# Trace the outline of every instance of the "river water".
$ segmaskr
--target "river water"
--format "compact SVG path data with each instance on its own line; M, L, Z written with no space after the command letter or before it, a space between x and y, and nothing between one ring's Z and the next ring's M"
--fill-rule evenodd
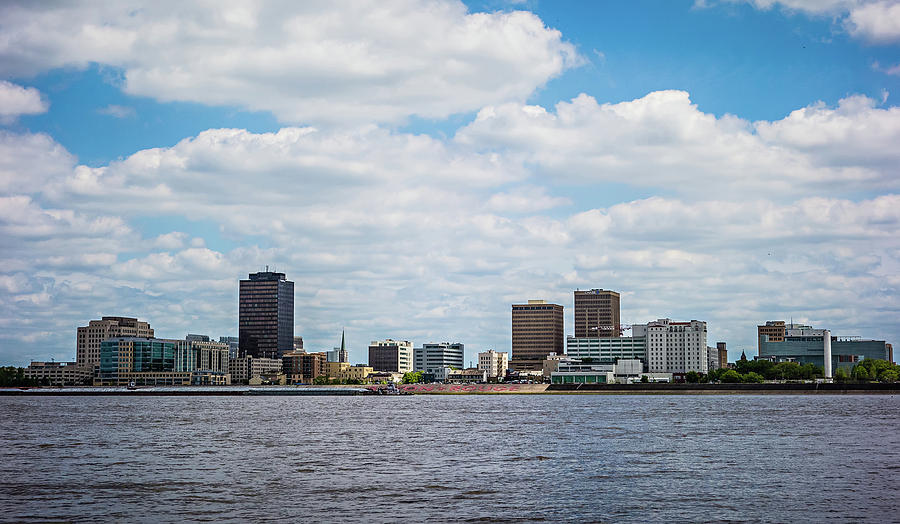
M689 396L499 395L493 396L311 397L0 397L0 521L114 521L149 522L210 521L412 522L429 521L711 521L900 522L900 398L892 396Z

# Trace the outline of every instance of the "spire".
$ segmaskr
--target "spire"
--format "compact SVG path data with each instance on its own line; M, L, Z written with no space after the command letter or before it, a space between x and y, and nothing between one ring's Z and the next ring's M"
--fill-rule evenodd
M342 332L341 349L343 351L345 351L345 340L344 331L342 328Z

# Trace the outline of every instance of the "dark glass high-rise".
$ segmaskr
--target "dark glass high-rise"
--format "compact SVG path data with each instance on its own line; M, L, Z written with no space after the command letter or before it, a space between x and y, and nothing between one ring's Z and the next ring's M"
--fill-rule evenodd
M249 279L240 281L239 294L239 348L241 356L250 356L258 358L280 358L284 353L293 351L294 298L294 282L286 280L285 273L279 273L267 271L249 274Z

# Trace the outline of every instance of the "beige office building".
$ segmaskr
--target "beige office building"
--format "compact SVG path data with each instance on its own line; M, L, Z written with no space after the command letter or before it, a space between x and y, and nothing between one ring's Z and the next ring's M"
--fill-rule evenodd
M486 371L489 378L495 378L504 376L509 366L508 352L499 352L492 350L478 353L478 370Z
M77 328L76 355L76 363L80 366L85 366L93 368L100 367L100 345L102 341L112 338L127 337L154 338L154 331L147 322L139 321L135 318L127 317L104 316L101 320L91 320L87 326Z
M620 314L620 294L614 291L599 289L574 291L574 329L576 338L599 337L621 337Z

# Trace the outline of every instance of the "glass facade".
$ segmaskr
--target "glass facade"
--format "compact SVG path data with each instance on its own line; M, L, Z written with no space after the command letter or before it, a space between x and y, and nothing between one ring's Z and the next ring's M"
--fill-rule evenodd
M784 361L794 361L801 364L810 363L822 367L824 366L824 336L785 336L783 341L770 341L768 335L759 335L759 356L773 359L777 362ZM858 361L864 359L877 359L890 360L890 355L885 341L849 339L832 336L832 370L842 367L846 369L851 368Z

